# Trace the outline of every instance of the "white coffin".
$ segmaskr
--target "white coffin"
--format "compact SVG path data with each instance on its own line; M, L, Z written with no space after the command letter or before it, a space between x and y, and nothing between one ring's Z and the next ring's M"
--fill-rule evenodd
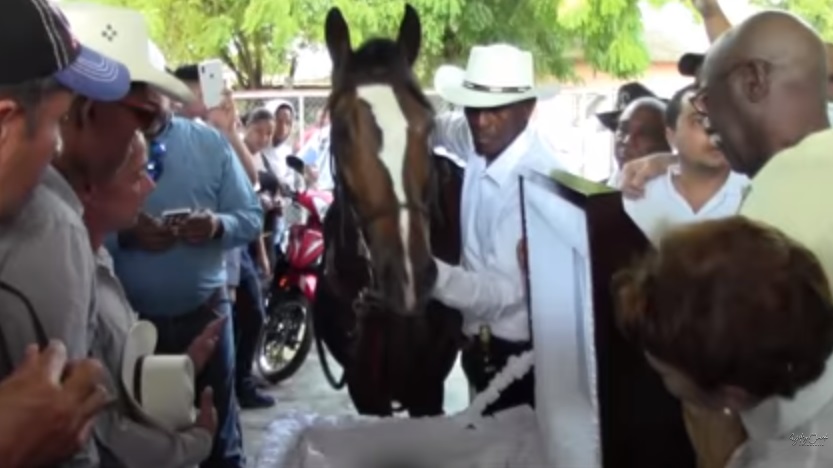
M293 414L273 423L257 464L259 468L487 468L510 466L517 468L540 468L546 466L537 436L536 418L530 408L522 407L509 410L479 423L475 429L466 428L451 417L441 418L407 419L391 418L384 419L353 417L324 417L305 414Z
M607 314L611 301L592 289L606 286L607 277L593 276L592 246L598 247L599 212L605 220L607 212L588 206L586 192L572 197L558 184L539 174L527 174L522 180L522 205L529 252L529 300L532 313L536 386L536 410L516 408L487 419L478 415L495 392L481 393L463 415L420 419L384 419L353 417L324 417L306 414L291 414L273 423L257 464L259 468L490 468L510 466L514 468L601 468L604 460L605 467L686 468L694 463L686 440L679 411L656 377L648 372L640 353L609 337L611 323ZM619 213L610 216L612 223L601 222L602 229L618 229ZM601 198L609 208L612 194L602 194ZM503 375L517 374L517 369L505 369ZM638 396L631 398L632 386L638 386ZM568 180L562 183L583 185L587 182ZM604 304L594 304L594 298L603 298ZM597 336L602 336L605 342L597 345ZM600 383L599 368L606 372Z

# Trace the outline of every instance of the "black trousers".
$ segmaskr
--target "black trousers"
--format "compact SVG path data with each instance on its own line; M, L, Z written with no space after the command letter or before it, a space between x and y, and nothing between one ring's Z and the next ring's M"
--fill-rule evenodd
M470 384L478 393L486 389L493 378L505 365L510 357L527 351L532 348L530 342L514 342L492 336L486 346L476 337L467 337L461 360L463 369ZM522 405L529 405L534 407L534 373L532 369L526 376L519 380L514 382L505 390L501 394L498 400L487 407L485 414L490 415L509 408Z

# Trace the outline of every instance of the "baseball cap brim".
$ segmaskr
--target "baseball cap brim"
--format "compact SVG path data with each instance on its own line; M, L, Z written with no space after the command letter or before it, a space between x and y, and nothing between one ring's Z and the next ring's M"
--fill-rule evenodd
M128 69L122 64L80 44L78 55L73 63L54 75L56 80L74 92L90 99L98 101L116 101L122 99L130 91L131 78Z
M696 77L697 72L704 62L705 56L704 54L694 53L687 53L682 55L678 62L678 70L681 75L691 77Z

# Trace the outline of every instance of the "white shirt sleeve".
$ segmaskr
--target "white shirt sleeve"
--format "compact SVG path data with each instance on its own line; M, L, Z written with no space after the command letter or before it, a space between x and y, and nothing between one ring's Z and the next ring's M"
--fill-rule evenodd
M469 318L476 318L487 323L497 321L506 315L524 307L525 296L520 269L518 267L518 277L514 280L498 272L486 270L480 271L470 271L458 266L453 266L436 259L437 269L437 278L434 291L434 298L452 308L458 309Z

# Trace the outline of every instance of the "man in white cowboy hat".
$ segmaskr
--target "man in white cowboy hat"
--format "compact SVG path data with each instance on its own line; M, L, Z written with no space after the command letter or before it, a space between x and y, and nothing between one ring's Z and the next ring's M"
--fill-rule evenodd
M190 95L187 86L164 71L163 57L157 52L148 60L147 28L140 14L124 7L67 4L74 25L103 37L102 44L123 44L121 51L136 50L144 45L142 52L126 56L126 64L148 72L146 93L163 118L146 133L151 147L166 148L163 155L157 151L149 153L150 171L156 186L144 203L137 224L133 227L119 232L117 238L107 244L115 272L132 307L142 319L152 322L158 331L157 352L161 354L185 354L206 328L219 317L229 317L231 313L227 292L224 251L248 244L259 236L262 223L262 210L251 183L228 140L214 128L172 115L170 108L171 100L187 101ZM235 352L232 320L226 320L218 332L214 352L196 377L196 393L200 394L208 387L212 388L218 423L210 455L201 467L243 468L245 463L235 390ZM232 108L223 108L225 119L237 118ZM170 216L172 210L187 214L183 216ZM74 12L87 11L85 16Z
M463 368L472 387L481 392L510 357L530 348L529 322L520 267L515 253L521 236L518 175L527 169L548 173L562 167L556 156L530 125L530 119L538 99L553 94L535 86L532 53L504 44L472 47L466 70L448 66L440 67L435 77L435 89L446 101L463 108L463 114L446 114L437 117L434 143L449 150L465 160L466 166L461 207L463 246L462 266L451 266L437 259L438 274L434 296L449 306L460 310L464 318L464 333L469 340L462 356ZM488 408L489 413L521 404L534 404L534 380L530 374L502 393L500 399Z

